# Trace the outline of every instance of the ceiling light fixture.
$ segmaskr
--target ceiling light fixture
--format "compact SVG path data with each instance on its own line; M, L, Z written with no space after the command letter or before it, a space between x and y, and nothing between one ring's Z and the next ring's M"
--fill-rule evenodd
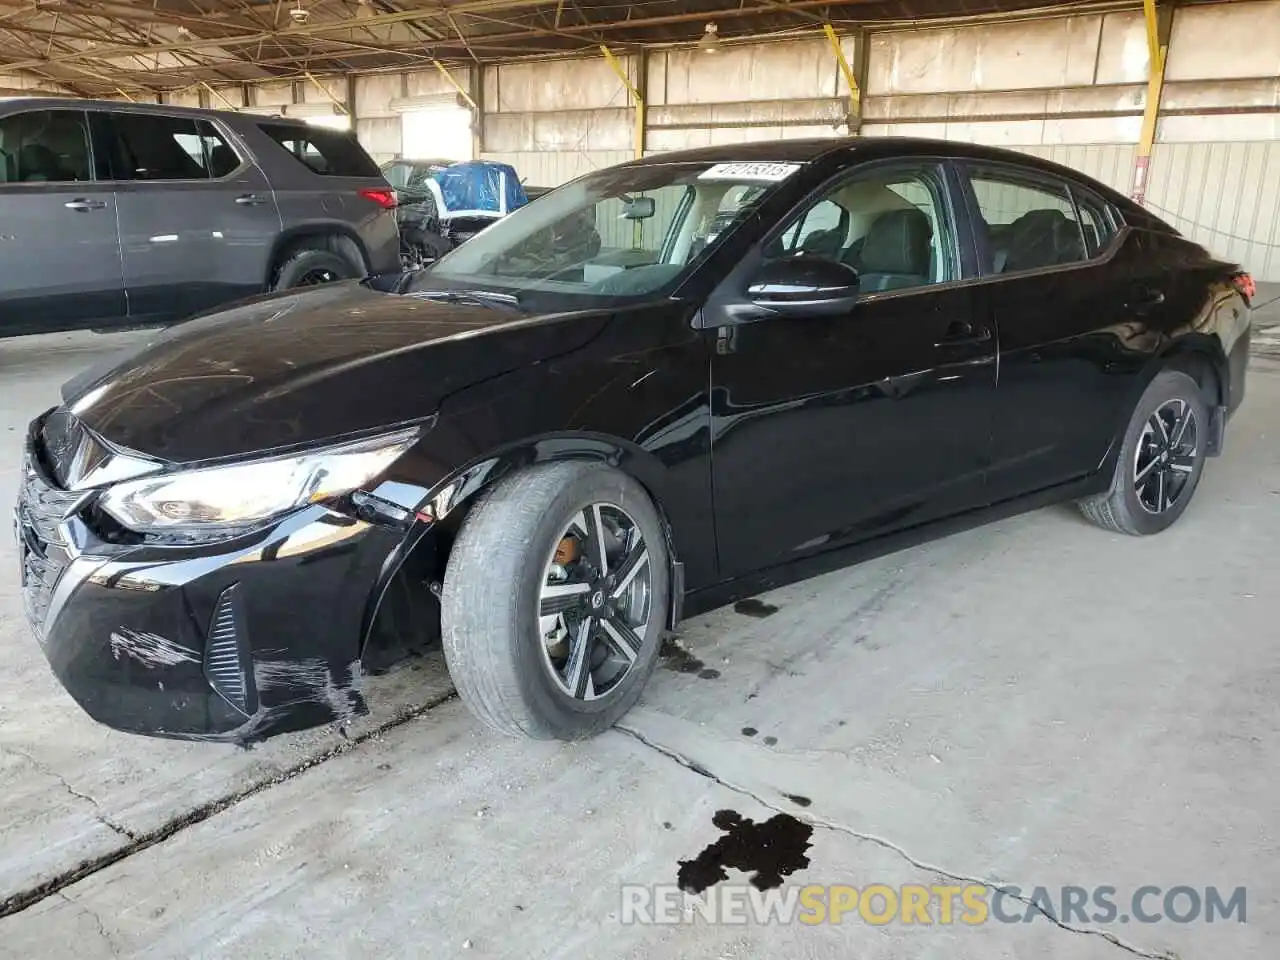
M707 23L705 27L704 34L698 44L698 48L705 53L716 53L720 48L720 39L718 35L718 26L714 23Z
M290 17L295 24L301 25L307 23L310 18L310 12L302 6L302 0L296 0L296 6L289 11Z

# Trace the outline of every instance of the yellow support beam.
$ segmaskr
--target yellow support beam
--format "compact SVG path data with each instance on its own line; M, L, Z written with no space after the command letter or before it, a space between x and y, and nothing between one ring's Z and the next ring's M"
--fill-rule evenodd
M207 82L202 80L199 84L204 87L210 95L222 101L231 111L240 111L242 108L236 105L219 91Z
M458 81L445 65L434 58L432 62L441 75L465 101L473 111L479 111L477 102L464 86ZM475 119L479 122L479 116Z
M635 107L634 150L634 155L638 159L644 156L644 149L646 118L646 106L643 97L629 76L625 67L621 62L605 44L600 44L599 48L603 56L620 80L629 94Z
M1144 0L1143 6L1149 55L1149 78L1142 124L1135 162L1134 178L1131 194L1132 198L1141 204L1145 197L1150 159L1154 143L1162 94L1168 49L1168 42L1162 42L1161 27L1156 8L1156 0Z
M841 45L840 40L831 24L823 23L823 29L849 88L850 125L860 114L860 88L853 69Z
M309 71L304 71L304 75L308 81L314 85L326 98L330 100L339 111L343 114L350 114L349 106L336 96L317 78Z

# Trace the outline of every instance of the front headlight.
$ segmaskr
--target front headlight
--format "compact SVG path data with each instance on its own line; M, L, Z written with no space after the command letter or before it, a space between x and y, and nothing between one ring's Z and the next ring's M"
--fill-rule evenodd
M99 502L102 510L127 528L140 533L167 534L215 534L243 529L306 505L353 492L377 477L413 444L421 432L416 428L376 438L282 457L141 478L111 487Z

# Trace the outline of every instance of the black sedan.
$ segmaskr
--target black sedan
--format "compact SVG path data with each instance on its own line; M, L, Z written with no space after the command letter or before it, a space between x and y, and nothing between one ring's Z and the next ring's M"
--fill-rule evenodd
M360 677L402 647L440 640L458 692L476 715L500 731L539 737L581 738L611 725L636 701L657 660L661 635L685 614L945 530L1055 501L1078 501L1085 517L1115 532L1152 535L1174 523L1186 508L1244 393L1252 281L1117 193L1068 169L1000 150L931 141L867 139L764 143L663 155L588 174L508 217L424 271L260 298L173 328L110 370L90 372L64 387L64 403L31 423L17 518L26 611L56 675L90 715L116 728L156 735L244 742L365 711Z

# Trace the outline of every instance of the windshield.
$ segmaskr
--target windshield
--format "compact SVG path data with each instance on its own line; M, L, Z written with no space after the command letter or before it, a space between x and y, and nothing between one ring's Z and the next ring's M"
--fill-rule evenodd
M517 295L522 305L548 309L586 308L666 295L675 289L728 231L743 221L780 183L799 169L799 163L675 163L605 169L578 179L542 197L480 233L413 278L406 292L464 288Z

